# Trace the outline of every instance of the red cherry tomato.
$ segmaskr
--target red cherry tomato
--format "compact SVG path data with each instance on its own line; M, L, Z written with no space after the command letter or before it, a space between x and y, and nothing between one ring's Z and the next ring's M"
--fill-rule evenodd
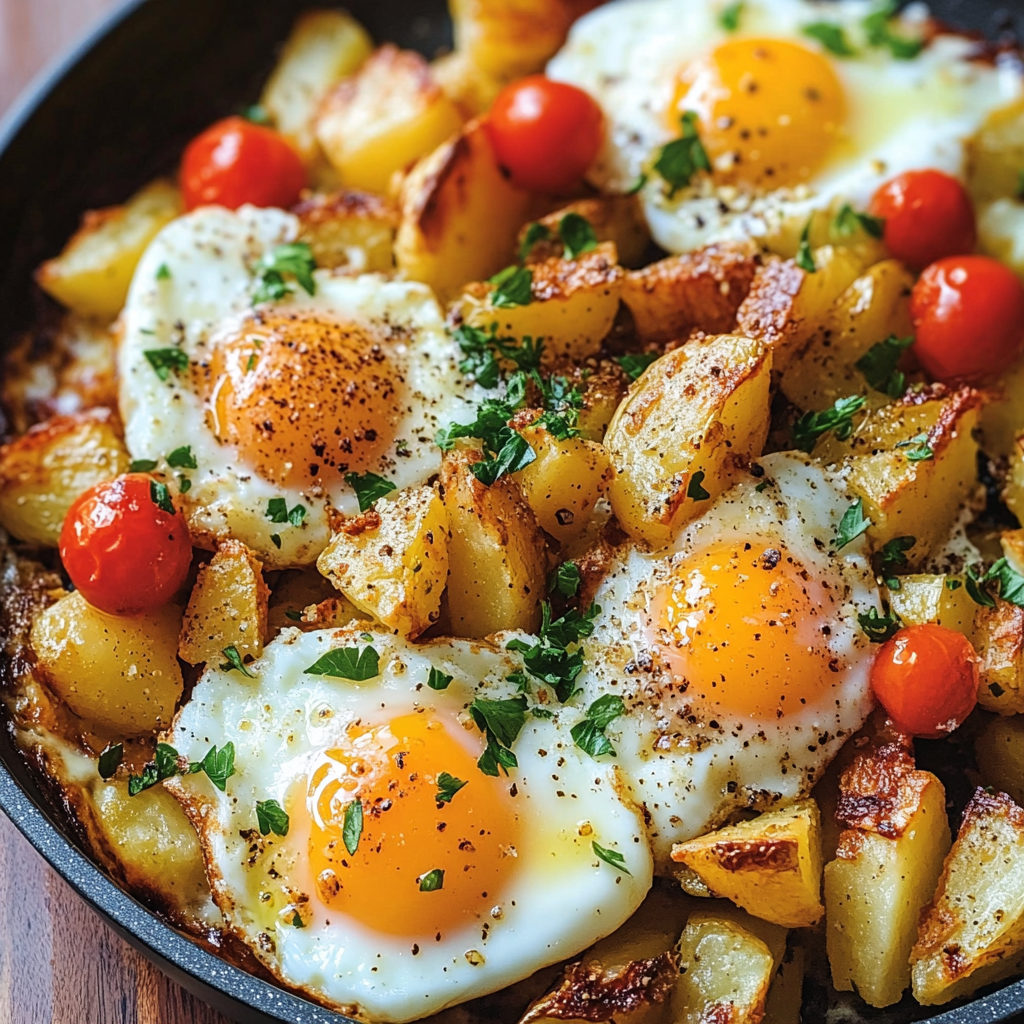
M577 185L598 153L603 135L603 116L596 102L585 92L573 86L550 80L541 74L527 77L504 88L495 101L487 121L487 129L500 165L509 171L513 183L523 189L548 192L566 191Z
M979 682L978 657L971 643L961 633L932 623L903 628L881 647L872 666L871 686L877 699L900 728L916 736L936 739L956 729L968 716L975 707Z
M884 239L891 254L914 269L920 269L943 257L973 252L976 241L976 226L973 205L963 185L956 178L939 171L930 169L903 173L881 186L872 199L868 212L885 220Z
M1024 287L1014 273L996 260L982 256L958 256L940 260L926 268L914 287L911 298L911 312L916 338L911 351L927 374L935 380L977 382L993 377L1009 368L1024 350Z
M73 503L63 525L58 548L65 568L74 585L91 605L110 614L129 615L161 607L169 601L185 581L191 564L192 548L188 527L180 512L169 513L156 505L156 483L148 474L127 474L89 489Z
M247 203L262 207L287 207L296 202L307 182L305 168L292 146L276 131L235 116L217 122L190 142L182 159L180 177L186 209L191 210L203 205L219 205L234 210Z

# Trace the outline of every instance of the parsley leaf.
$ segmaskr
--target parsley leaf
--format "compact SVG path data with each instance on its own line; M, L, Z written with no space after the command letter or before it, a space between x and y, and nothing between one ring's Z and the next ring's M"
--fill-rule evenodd
M508 641L506 648L523 654L524 666L531 676L553 689L559 702L565 703L573 694L575 681L583 670L583 656L581 651L567 649L593 633L593 620L600 612L600 608L594 604L585 614L573 609L552 623L550 603L544 602L542 606L542 623L539 639L533 643L518 638Z
M259 262L256 269L259 283L253 297L254 304L283 298L294 290L292 284L285 280L285 274L290 275L300 287L310 295L315 294L316 288L313 273L316 263L309 245L304 242L294 242L276 246L271 253L265 255Z
M982 580L983 582L996 581L998 585L999 596L1004 600L1019 607L1024 607L1024 577L1013 569L1005 557L998 560L985 575Z
M453 335L465 357L459 364L460 373L473 375L477 383L486 389L492 389L498 385L502 377L500 358L514 363L519 370L529 371L538 369L544 345L542 338L535 341L529 337L524 337L521 344L511 337L497 337L497 323L491 325L489 334L482 329L464 324L455 329Z
M185 352L177 348L164 348L158 349L145 350L143 354L161 381L167 381L172 370L177 373L187 370L189 365L189 358Z
M380 498L396 490L396 484L383 477L368 471L362 474L351 472L345 474L345 481L355 490L360 512L366 512Z
M624 856L616 851L611 850L601 846L595 841L592 841L592 848L597 857L602 861L625 874L631 876L631 872L627 868Z
M266 108L259 104L254 104L241 108L238 115L255 124L263 126L272 126L272 120Z
M596 248L598 243L596 234L590 222L578 213L569 212L561 220L559 226L559 232L564 244L564 257L568 260L576 260L579 256Z
M123 760L124 747L123 743L107 744L98 759L98 773L102 779L107 780L113 777Z
M628 354L615 360L629 377L633 381L637 380L644 371L655 361L659 358L659 353L650 353Z
M422 892L429 892L443 889L444 873L443 869L435 868L423 875L419 881L419 890Z
M890 23L898 5L892 0L882 0L864 19L862 23L866 31L869 45L876 47L887 47L895 59L906 60L913 59L924 47L923 40L909 38L893 33Z
M967 567L965 571L965 586L968 594L975 603L985 607L995 607L996 602L984 587L987 575L979 578L976 571L973 567Z
M546 225L540 222L531 222L527 227L518 252L520 261L526 261L534 246L539 242L549 240L551 236L551 231Z
M128 792L129 796L134 796L146 789L156 785L159 780L156 767L154 763L149 763L144 766L141 775L136 775L130 774L128 778Z
M243 661L242 658L235 645L231 645L221 651L227 659L227 663L219 666L222 671L229 671L236 670L240 672L245 676L249 678L255 678L254 673L250 671Z
M571 728L570 733L576 746L595 758L606 755L616 756L616 751L605 735L605 730L610 723L625 713L624 703L620 695L606 694L592 703L586 713L586 718Z
M892 539L884 544L879 553L879 560L880 572L890 589L899 589L899 580L894 576L897 570L907 567L908 563L906 553L916 545L916 538L911 536L901 536Z
M146 763L140 776L129 775L128 782L128 791L130 796L134 796L146 789L150 788L158 783L179 773L178 756L176 749L165 743L158 743L155 750L154 761Z
M263 801L257 801L256 806L257 821L260 833L265 836L272 832L281 837L287 836L289 828L289 816L275 799Z
M438 789L435 799L438 805L451 802L454 795L462 788L467 785L466 781L457 778L446 772L441 772L437 777L436 782Z
M364 813L361 800L356 798L346 806L344 814L342 836L345 847L349 855L354 855L357 851L363 828Z
M219 790L226 792L226 780L235 774L234 764L235 750L232 742L228 742L219 751L215 744L206 754L202 762L190 764L189 770L192 774L202 770Z
M835 234L841 237L850 237L860 230L874 238L881 239L884 233L885 220L865 213L856 211L850 204L846 203L841 206L833 221L832 229Z
M367 646L361 649L354 646L334 649L325 653L312 665L304 670L308 674L347 679L354 681L363 681L379 676L379 654L373 646Z
M525 723L527 700L525 696L499 700L476 698L469 706L469 711L478 727L485 733L487 744L477 763L483 774L497 777L502 769L507 774L509 768L518 766L518 761L510 748L520 733Z
M476 478L486 486L491 486L504 475L515 473L536 460L536 454L522 435L509 429L509 435L493 459L482 460L472 464L470 468Z
M745 5L743 0L738 0L727 5L719 14L719 22L722 28L728 32L734 32L738 30L741 16Z
M304 928L305 924L298 909L294 911L293 917L290 923L297 928Z
M437 691L446 690L452 681L453 677L443 673L435 667L431 667L428 675L427 684L429 688Z
M575 596L578 592L581 584L581 574L578 566L573 561L567 561L560 564L551 574L549 580L549 591L558 593L567 598Z
M191 446L182 446L171 452L167 457L168 466L175 468L181 468L194 470L198 468L197 462L192 452Z
M170 515L175 515L175 509L171 500L169 490L166 484L151 480L150 483L150 497L153 503L162 511Z
M488 280L495 288L491 295L491 305L498 309L529 305L532 301L532 270L527 267L518 267L513 265L506 268Z
M835 539L835 550L838 551L866 532L871 525L871 520L863 516L863 499L859 498L850 505L842 516Z
M171 278L171 272L167 262L162 262L155 273L156 280L167 280Z
M128 472L133 473L147 473L155 469L158 463L157 460L142 459L130 461Z
M809 237L812 220L809 218L802 231L798 249L795 259L796 265L802 269L807 273L812 274L817 272L817 268L813 253L809 241Z
M854 56L856 51L852 48L847 39L844 28L840 24L824 21L817 21L802 26L801 30L803 34L818 41L829 52L836 56L845 57Z
M905 457L908 461L917 462L930 460L934 458L934 451L927 442L929 437L926 433L922 433L911 439L897 444L895 448L904 450Z
M830 432L839 440L847 440L853 432L853 416L865 406L867 400L862 396L851 396L836 400L832 408L816 412L804 413L793 425L792 430L793 442L797 449L810 454L822 436Z
M301 504L297 504L289 510L285 499L281 497L276 497L268 500L265 516L271 523L287 523L297 527L301 525L307 513L306 507Z
M870 387L893 398L900 398L906 389L906 375L896 368L905 350L913 344L914 337L899 338L895 335L891 335L886 339L874 345L856 361L855 366L864 376Z
M709 499L711 495L702 485L706 475L705 471L699 470L692 475L687 488L686 497L695 501L701 501Z
M876 608L870 608L867 614L862 613L857 616L859 624L872 643L884 643L897 633L902 627L902 622L897 614L892 611L885 615L880 615Z
M665 181L669 188L668 197L673 198L679 190L689 185L692 177L699 171L711 172L711 165L697 130L698 114L693 111L685 111L681 116L681 137L671 141L663 146L653 166L653 170Z

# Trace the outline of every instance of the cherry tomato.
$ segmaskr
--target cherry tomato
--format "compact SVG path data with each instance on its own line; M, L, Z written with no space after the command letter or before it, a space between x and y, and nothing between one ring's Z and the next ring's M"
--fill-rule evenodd
M192 140L186 148L181 164L180 177L186 208L190 210L203 205L220 205L233 210L247 203L262 207L288 207L296 201L307 182L304 166L292 146L276 131L234 116L216 123Z
M193 555L188 527L180 512L169 513L155 503L162 497L156 482L146 474L133 473L93 486L73 503L64 522L59 543L60 554L69 577L88 602L100 610L117 615L130 615L161 607L169 601L185 581Z
M550 192L567 191L578 183L598 153L603 135L603 116L596 102L585 92L573 86L550 80L541 74L527 77L504 88L495 101L487 121L488 132L500 165L510 172L512 183L523 189Z
M946 382L958 381L978 382L1003 372L1013 364L1024 349L1024 287L1014 273L996 260L982 256L958 256L940 260L927 267L914 287L911 298L911 314L917 339L911 350L923 369L934 379Z
M869 208L870 214L885 219L884 240L891 254L916 270L944 257L973 252L976 241L976 226L973 205L963 185L955 178L935 169L906 172L884 184L874 195Z
M978 658L972 644L961 633L932 623L903 628L883 645L876 656L871 672L871 686L877 699L900 728L916 736L937 739L956 729L975 707L979 682Z

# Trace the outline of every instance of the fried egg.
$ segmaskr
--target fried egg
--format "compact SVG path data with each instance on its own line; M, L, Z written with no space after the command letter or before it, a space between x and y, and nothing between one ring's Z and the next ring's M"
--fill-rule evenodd
M859 627L856 615L880 606L862 535L836 551L837 527L852 501L842 482L814 463L788 452L763 458L764 477L735 485L681 533L670 550L654 553L628 547L612 565L593 599L600 608L580 681L582 706L608 692L623 696L627 712L607 728L618 760L650 815L657 868L668 871L671 845L708 832L742 809L766 810L801 798L874 706L869 687L870 643Z
M297 237L298 221L285 211L245 207L237 212L208 206L173 222L155 239L139 264L122 318L123 338L119 351L120 403L127 445L133 459L155 461L177 492L195 538L204 543L229 534L258 552L270 569L311 563L329 540L328 505L349 514L359 510L347 474L375 473L403 488L422 484L440 468L440 452L433 440L436 430L465 415L480 397L458 372L458 347L445 333L441 308L427 286L373 275L347 276L322 269L314 272L315 294L300 287L273 302L255 302L261 259ZM168 456L188 445L194 468Z
M989 112L1021 95L1022 80L1018 61L992 64L977 58L977 43L958 35L938 34L912 59L897 59L887 46L870 45L864 22L873 5L855 0L827 4L796 0L748 0L739 9L736 32L728 32L721 22L727 4L686 0L614 0L577 21L564 48L548 65L548 76L585 88L602 106L608 127L604 149L591 172L593 182L606 191L624 192L647 174L641 200L655 240L670 252L689 252L713 242L761 238L774 245L784 238L792 245L812 211L836 212L842 202L863 210L881 183L909 169L934 168L963 177L967 141ZM662 146L680 136L680 116L688 110L697 115L696 128L713 170L672 194L652 167ZM892 31L905 38L919 38L925 30L919 14L894 23ZM844 35L828 49L805 31L816 23ZM841 57L829 49L851 51Z
M288 629L249 667L255 678L209 668L174 724L168 741L193 762L202 759L212 745L235 744L234 772L222 794L203 773L182 776L171 783L200 833L212 889L228 926L281 981L320 1000L375 1021L411 1021L455 1003L495 991L582 950L620 925L637 909L652 882L652 859L642 813L619 766L596 762L573 745L566 722L531 715L511 747L519 764L494 777L476 765L486 742L466 708L474 699L514 699L518 690L506 677L523 668L515 653L483 643L448 641L416 646L390 636L351 629L305 633ZM325 654L348 647L366 651L372 644L380 673L361 682L309 673ZM288 816L287 835L260 834L257 801L276 800ZM438 799L446 774L461 784L448 800ZM350 809L358 798L363 813L355 844Z

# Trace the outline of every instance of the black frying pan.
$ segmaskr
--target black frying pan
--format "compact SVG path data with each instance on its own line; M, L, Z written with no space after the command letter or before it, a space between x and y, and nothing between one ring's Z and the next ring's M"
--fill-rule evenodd
M32 318L31 272L41 260L58 252L77 224L83 210L117 203L159 173L173 169L183 144L203 126L254 99L297 12L307 5L297 0L130 0L30 89L0 125L0 347ZM252 1024L341 1024L348 1019L284 992L203 951L125 893L84 855L69 821L51 808L6 730L0 729L0 807L50 864L116 931L178 982L227 1015ZM390 40L431 55L451 41L444 0L347 0L348 9L380 40ZM889 1011L864 1011L863 1020L889 1024L928 1020L950 1024L995 1024L1024 1012L1024 981L1018 981L935 1017L908 1000ZM933 0L933 12L950 23L997 37L1024 27L1024 6L1018 0L1011 9L992 0ZM824 1009L810 1004L806 1024L824 1024Z

